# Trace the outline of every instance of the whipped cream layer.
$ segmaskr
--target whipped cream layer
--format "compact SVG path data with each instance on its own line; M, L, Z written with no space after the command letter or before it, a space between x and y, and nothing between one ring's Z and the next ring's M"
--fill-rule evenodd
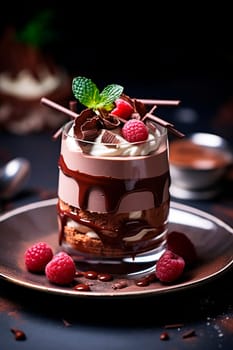
M131 143L127 141L120 135L121 131L120 127L110 131L114 133L119 143L115 146L111 145L112 144L107 145L101 142L102 137L105 131L104 128L96 139L94 143L90 143L89 151L88 154L92 156L99 157L103 157L112 156L116 157L123 156L131 157L136 156L142 156L147 155L151 153L156 150L159 146L160 140L160 136L158 130L156 130L155 134L149 133L148 139L145 142ZM74 138L70 138L70 142L68 141L70 147L73 148L71 143L75 142ZM72 136L73 132L73 128L71 128L68 136ZM76 147L77 149L77 144Z
M66 131L62 136L61 153L59 163L59 174L58 195L60 199L72 206L93 212L106 213L110 211L121 212L131 212L145 210L160 206L164 202L169 201L169 189L170 181L167 148L167 136L163 129L158 128L155 135L150 134L148 141L134 145L125 141L115 147L112 145L106 146L96 143L94 148L89 149L94 155L86 154L80 149L78 141L68 134L71 123L66 126ZM117 192L121 192L122 186L125 188L123 195L119 195L120 201L115 200L112 207L108 203L111 199L111 194L114 200ZM131 148L134 148L133 156L125 155L129 153ZM85 192L85 209L83 206L83 198Z

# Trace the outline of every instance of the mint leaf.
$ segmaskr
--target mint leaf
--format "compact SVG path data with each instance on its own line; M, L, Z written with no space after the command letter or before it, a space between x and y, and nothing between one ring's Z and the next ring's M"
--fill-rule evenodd
M113 106L113 102L122 94L123 90L122 86L116 84L112 84L105 87L100 94L98 87L91 81L93 80L80 76L73 79L72 86L72 90L75 97L81 103L85 106L89 108L95 109L99 109L103 108L107 110L111 110Z
M90 79L83 77L77 77L73 79L72 86L72 90L74 95L77 100L84 105L89 108L94 108L99 101L100 99L99 91L96 85Z
M113 102L118 98L119 98L123 91L123 87L119 85L115 84L111 84L111 85L106 86L103 90L100 95L100 101L99 105L103 104L102 107L103 107L107 110L111 110L113 107Z

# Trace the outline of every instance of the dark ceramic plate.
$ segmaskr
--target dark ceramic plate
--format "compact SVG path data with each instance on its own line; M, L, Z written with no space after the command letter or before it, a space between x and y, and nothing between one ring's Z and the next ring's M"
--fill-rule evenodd
M154 296L178 291L194 287L207 282L217 277L233 266L233 229L222 221L215 217L207 213L188 206L173 202L171 203L171 207L169 221L169 231L175 230L184 233L191 239L195 246L199 257L198 263L187 271L179 282L169 285L165 285L158 281L155 281L146 286L138 286L135 282L145 277L140 274L132 276L119 276L112 281L106 282L95 280L84 280L84 277L76 278L81 282L90 284L91 291L75 291L72 286L60 287L49 283L44 275L39 275L28 272L25 267L23 255L26 249L33 244L39 241L45 241L51 245L55 251L59 251L58 240L56 209L57 198L41 201L18 208L0 216L0 277L8 281L24 287L44 292L65 295L70 297L101 298L112 298ZM119 281L123 282L124 288L115 288Z

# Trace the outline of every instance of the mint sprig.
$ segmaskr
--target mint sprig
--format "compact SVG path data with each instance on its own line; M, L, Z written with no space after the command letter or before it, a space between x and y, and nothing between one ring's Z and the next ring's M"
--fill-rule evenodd
M51 41L55 38L55 34L53 30L51 28L51 21L53 20L54 16L53 12L50 10L45 10L40 13L34 18L31 19L23 28L23 29L16 33L16 39L20 42L22 42L30 46L39 48Z
M90 79L83 77L79 76L74 78L72 84L72 90L75 97L80 103L89 108L95 110L101 109L105 109L106 111L110 111L114 106L113 104L116 99L119 98L123 91L123 87L117 84L108 85L103 89L101 93L95 83Z

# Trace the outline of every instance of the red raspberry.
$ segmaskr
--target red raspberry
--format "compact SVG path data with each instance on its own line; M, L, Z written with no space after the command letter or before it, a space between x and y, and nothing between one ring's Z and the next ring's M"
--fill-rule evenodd
M145 141L148 137L148 130L145 124L140 120L135 119L131 119L127 121L122 128L122 134L125 139L129 142L134 142Z
M132 114L134 111L134 110L131 104L124 100L119 98L120 99L116 99L115 104L116 104L116 108L114 108L111 112L111 114L117 116L115 117L120 117L124 119L129 119L129 118Z
M32 272L44 272L46 264L52 259L53 255L53 253L52 249L47 243L43 242L39 242L26 249L24 256L24 258L25 264L28 270Z
M193 264L197 259L197 255L196 250L193 244L189 238L183 233L175 231L173 231L168 234L167 239L167 249L180 256L182 256L186 263L187 264Z
M161 256L157 262L156 267L155 273L157 278L161 281L167 283L172 282L178 279L182 274L184 270L185 266L185 262L183 258L177 255L171 251L170 250L166 250Z
M71 256L64 252L60 252L55 255L54 256L52 260L46 265L45 272L47 279L51 282L55 284L61 285L65 285L70 284L73 280L75 276L76 272L76 267L74 261Z

